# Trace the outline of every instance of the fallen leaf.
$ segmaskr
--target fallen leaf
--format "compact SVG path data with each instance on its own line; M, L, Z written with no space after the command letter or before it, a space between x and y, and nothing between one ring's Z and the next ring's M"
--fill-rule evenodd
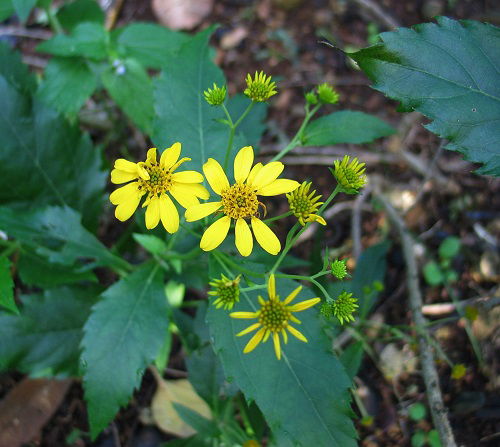
M191 29L200 24L204 18L208 16L212 9L213 5L213 0L152 0L152 8L156 16L161 23L169 28L174 30Z

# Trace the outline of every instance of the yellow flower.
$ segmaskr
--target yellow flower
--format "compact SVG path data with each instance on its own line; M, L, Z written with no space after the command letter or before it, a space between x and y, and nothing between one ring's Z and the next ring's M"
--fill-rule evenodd
M276 87L276 83L271 81L271 76L267 76L262 70L259 74L256 70L253 80L249 73L246 78L247 87L243 93L253 101L260 102L264 102L277 93Z
M176 207L167 192L184 208L199 204L199 199L209 199L209 192L199 183L203 182L203 176L195 171L174 172L181 164L192 159L186 157L179 159L181 151L181 144L177 142L169 148L164 150L158 164L156 154L156 148L148 149L146 162L134 163L123 159L116 160L111 175L112 183L119 184L128 183L110 194L110 202L117 206L115 210L115 215L121 222L130 218L137 208L143 195L148 194L142 206L147 206L145 215L146 227L150 229L155 228L160 220L167 231L171 233L177 232L179 225L179 215Z
M219 246L225 239L230 228L232 219L235 219L235 244L241 256L248 256L252 252L253 246L252 230L257 241L264 250L274 255L278 254L281 248L280 241L270 228L259 218L259 204L258 195L271 196L282 194L292 191L298 187L299 183L293 180L285 179L277 179L285 167L281 162L271 162L265 165L258 163L252 167L254 159L254 153L251 145L240 149L234 160L234 174L236 182L231 186L221 166L215 159L210 158L203 166L203 172L212 189L222 197L220 201L207 203L191 206L186 210L186 221L191 222L201 219L220 210L224 216L216 221L206 229L200 242L200 247L207 252ZM251 232L247 219L251 224Z
M339 160L334 161L334 169L330 169L330 170L338 182L343 192L350 194L357 194L360 189L365 186L367 179L365 174L365 163L360 163L358 159L355 156L350 162L350 156L345 155L341 161Z
M238 275L235 279L231 280L222 274L220 279L213 280L208 284L214 288L214 290L208 292L209 295L218 297L213 302L217 309L224 307L224 309L228 310L232 309L235 303L239 301L239 283L242 275Z
M321 194L315 197L316 189L309 193L310 188L312 184L311 182L303 182L300 187L286 195L289 203L290 209L298 219L300 224L304 226L307 223L316 221L322 225L326 225L326 221L321 216L314 214L323 203L317 201L321 198Z
M233 318L248 319L257 318L258 322L250 326L237 334L237 336L241 336L258 329L244 348L243 353L250 353L261 342L265 343L272 334L275 353L279 361L281 357L280 333L286 345L288 341L288 336L287 331L303 342L307 342L306 337L294 327L290 325L290 321L298 324L302 323L291 313L303 311L315 305L320 302L320 298L313 298L291 305L290 304L301 291L302 286L297 287L284 301L280 301L279 295L276 295L275 280L274 275L271 275L267 284L269 300L265 301L261 296L257 297L261 306L259 310L255 312L233 312L229 315Z

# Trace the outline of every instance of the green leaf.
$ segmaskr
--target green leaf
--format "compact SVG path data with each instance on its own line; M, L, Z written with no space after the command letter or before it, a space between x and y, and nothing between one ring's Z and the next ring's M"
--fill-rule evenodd
M17 265L19 277L25 285L41 287L42 288L51 288L62 285L85 281L97 282L97 278L92 271L78 271L78 266L69 266L50 262L45 258L36 254L24 246Z
M186 34L170 30L162 26L150 23L134 23L117 30L115 36L117 44L123 47L124 54L135 59L145 66L155 68L161 68L171 63L171 58L190 37Z
M455 257L458 253L460 251L461 243L460 239L456 237L450 236L445 239L439 246L439 256L443 259L451 259Z
M267 111L268 107L266 103L256 103L248 115L237 128L237 132L240 136L242 144L245 145L258 146L262 136L266 128L265 123L265 119L267 115ZM227 108L234 122L236 121L246 109L250 101L244 94L238 94L227 101Z
M45 373L55 374L77 375L79 368L79 346L83 333L82 329L98 293L95 287L72 286L46 290L42 294L22 295L21 299L23 306L20 316L8 315L0 315L0 326L2 330L2 338L10 341L0 343L0 371L16 370L33 375Z
M134 233L133 236L134 240L138 243L144 248L152 254L161 255L165 255L168 250L167 244L161 239L153 235L147 234L142 234Z
M134 389L140 385L144 369L153 361L162 346L168 326L168 311L166 298L163 289L162 277L157 265L148 264L140 267L133 273L113 285L104 292L98 304L92 309L92 313L85 326L85 333L82 343L83 350L82 361L85 366L84 377L85 398L88 404L89 421L93 440L113 418L120 407L127 404Z
M12 0L5 0L0 2L0 22L2 22L10 17L14 14L14 7L12 3ZM0 64L1 68L2 64Z
M108 67L101 75L102 82L112 98L134 122L139 127L146 132L150 132L154 115L153 102L153 89L151 81L147 73L141 65L135 59L127 59L123 60L116 60L113 65Z
M89 22L87 23L81 23L76 26L70 35L59 34L37 46L36 50L58 56L72 57L73 56L80 56L99 61L105 59L108 53L109 35L102 24Z
M15 313L19 313L19 312L14 299L14 284L12 278L10 269L11 265L9 259L4 256L0 256L0 306L1 306Z
M352 379L356 376L360 368L363 357L364 350L362 342L355 342L348 346L341 354L339 359L343 365L348 375Z
M54 57L49 62L45 71L45 78L39 87L38 96L48 104L63 113L74 115L78 112L85 102L92 94L97 86L97 80L95 75L90 69L84 59L76 58L70 58Z
M12 3L14 7L15 11L21 22L25 22L36 4L37 0L11 0Z
M225 84L224 76L219 68L211 61L208 42L212 29L208 28L195 36L182 46L178 54L172 58L159 77L155 82L155 105L157 113L152 136L153 141L158 148L165 148L178 141L183 144L183 155L193 159L189 164L189 169L201 171L203 165L210 156L222 163L228 140L229 128L215 120L224 117L219 108L208 105L203 97L203 91L215 83L219 85Z
M436 262L430 261L424 265L423 271L424 277L428 284L432 286L435 286L443 283L444 279L443 273Z
M254 323L254 320L242 320L229 318L227 312L210 306L207 315L207 319L214 342L214 349L221 360L228 379L232 378L244 393L247 400L255 400L271 429L286 437L291 445L317 445L333 447L347 447L356 445L355 438L356 434L349 416L351 414L348 389L351 383L340 362L328 347L328 341L323 333L316 309L310 309L297 315L302 322L299 330L308 338L308 343L304 343L291 336L288 344L282 346L283 353L281 361L276 359L271 340L257 346L255 350L248 354L243 354L243 349L250 336L236 337L237 333ZM258 307L257 290L247 293L242 293L241 300L235 307L234 311L254 311ZM298 286L296 282L279 278L276 283L278 293L282 299ZM313 297L309 289L304 289L296 300L297 302Z
M471 21L457 21L441 16L437 24L429 23L417 25L410 29L400 28L395 31L381 34L383 43L349 54L374 82L374 88L399 101L406 111L415 110L434 121L426 127L432 132L450 141L445 148L461 152L467 160L485 164L478 172L496 176L500 175L500 79L499 75L500 67L500 29L492 25Z
M427 413L426 407L422 404L423 403L418 402L413 404L412 404L409 409L409 415L412 420L417 421L424 419L426 417Z
M183 421L191 426L197 432L206 436L214 438L219 432L217 425L214 421L209 420L202 416L197 412L177 402L173 402L173 406L175 410L179 415Z
M65 4L57 11L57 18L64 29L71 32L77 25L83 22L93 22L97 24L104 25L105 19L105 15L103 11L96 0L78 0Z
M343 143L350 143L357 144L370 142L378 138L384 137L395 133L395 129L377 117L356 111L344 110L321 117L309 123L304 131L303 142L304 146L322 146Z
M428 442L431 447L442 447L442 444L439 437L439 434L436 429L433 429L428 432L427 436L427 440Z
M423 447L425 444L426 440L426 436L425 432L419 430L411 436L411 446L414 447Z
M21 53L14 51L5 43L0 41L0 76L4 77L8 84L18 91L25 93L33 92L36 87L36 83L35 79L29 70L27 65L23 64L21 60Z
M70 208L50 207L28 211L13 210L3 205L0 209L0 228L10 236L35 249L37 254L46 258L49 262L72 266L78 261L87 261L80 264L80 271L88 270L97 266L106 266L120 270L125 270L129 267L127 262L114 255L92 234L81 225L80 215ZM88 262L89 258L94 262Z
M83 212L86 222L95 221L100 208L106 175L101 169L101 154L94 149L88 136L81 133L77 125L70 125L56 112L23 92L22 88L31 83L31 79L26 75L23 80L24 67L17 57L11 57L9 67L2 67L0 79L0 96L2 100L2 106L0 110L0 138L2 142L2 149L0 153L0 203L22 202L28 206L50 204L68 205ZM20 85L12 85L8 79L21 73L17 81Z

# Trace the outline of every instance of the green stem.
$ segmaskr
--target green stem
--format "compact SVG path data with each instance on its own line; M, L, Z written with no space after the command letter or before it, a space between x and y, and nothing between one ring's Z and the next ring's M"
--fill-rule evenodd
M265 221L263 222L267 224L269 223L280 219L285 218L293 214L293 212L291 211L289 211L287 212L275 217L263 220Z
M284 156L293 149L298 146L302 138L302 135L307 125L313 116L314 116L321 106L322 105L318 104L311 111L306 105L306 115L299 129L289 144L270 160L271 162L280 160Z
M236 129L243 120L248 114L254 105L253 100L247 107L237 121L233 123L232 119L229 112L224 104L222 104L222 108L224 111L228 120L228 124L230 128L228 143L226 150L224 161L224 171L228 169L229 158L233 144Z
M63 34L64 31L61 24L56 16L49 5L49 6L45 8L45 11L47 15L49 22L50 25L53 31L57 34Z
M233 267L234 268L243 273L247 274L251 276L265 277L265 274L256 272L243 267L231 259L224 253L217 250L213 250L212 252L216 258L217 259L218 258L219 263L222 261L226 264Z

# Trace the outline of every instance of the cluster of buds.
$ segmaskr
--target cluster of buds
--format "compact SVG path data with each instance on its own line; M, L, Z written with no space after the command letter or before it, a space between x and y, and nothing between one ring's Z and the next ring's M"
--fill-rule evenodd
M322 83L317 88L310 91L305 94L305 98L307 103L311 105L315 105L319 103L326 104L336 104L339 100L339 95L337 91L333 87L327 83Z

